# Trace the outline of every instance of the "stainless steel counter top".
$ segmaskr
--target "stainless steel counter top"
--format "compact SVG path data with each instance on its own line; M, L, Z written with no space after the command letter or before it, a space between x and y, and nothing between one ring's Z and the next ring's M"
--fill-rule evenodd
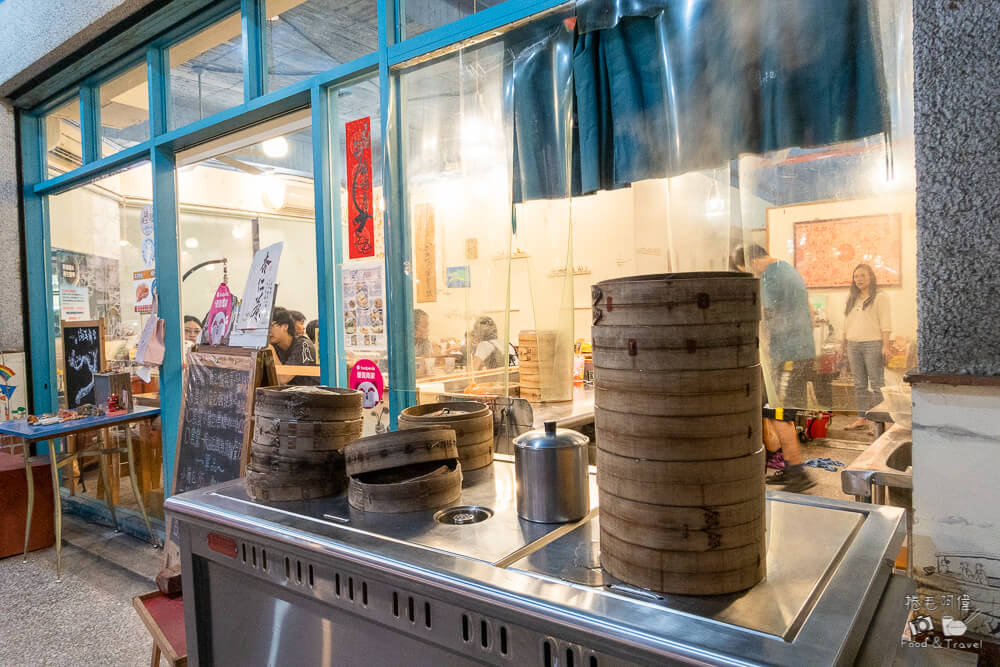
M231 568L231 560L204 546L210 533L241 535L333 569L360 572L375 587L378 581L403 582L456 609L475 609L486 618L501 618L561 643L557 646L637 662L662 664L671 659L709 664L812 665L851 664L884 591L903 535L900 509L779 493L768 493L768 578L742 594L708 597L664 596L620 585L599 569L596 511L575 525L538 525L518 519L513 509L512 463L500 459L489 476L468 478L461 503L491 506L495 515L482 523L462 526L442 526L427 512L378 517L350 510L342 497L269 506L247 501L241 480L169 498L165 507L171 516L182 521L183 551ZM278 574L279 590L295 588ZM319 583L314 590L299 594L324 597ZM263 576L256 568L246 576Z

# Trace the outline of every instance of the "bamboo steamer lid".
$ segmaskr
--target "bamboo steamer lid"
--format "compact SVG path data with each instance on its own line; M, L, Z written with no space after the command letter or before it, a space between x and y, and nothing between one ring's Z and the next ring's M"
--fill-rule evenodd
M318 421L355 421L361 419L362 403L362 393L355 390L333 387L318 386L304 387L285 386L283 387L257 388L255 395L255 415L285 420Z
M700 272L633 276L600 282L591 287L593 325L672 325L713 324L760 320L759 281L748 273L726 272Z
M450 401L444 402L429 403L408 407L401 412L399 419L412 422L427 423L451 423L463 420L471 420L491 416L492 412L486 404L476 401Z
M747 501L764 494L763 451L759 451L751 456L725 460L740 462L725 467L727 479L721 480L713 473L705 474L702 466L716 466L720 461L666 462L650 461L621 457L597 448L597 481L601 492L607 491L621 498L652 504L697 507L709 505L728 505ZM687 477L666 467L666 465L692 466L692 470L700 470L701 475L693 474Z
M762 494L746 501L728 505L682 506L661 505L641 502L618 497L608 491L601 490L599 507L601 515L608 513L650 526L656 526L666 530L680 530L701 531L747 524L764 515L765 511L765 496Z
M361 511L385 513L396 512L408 512L434 509L457 501L461 497L462 469L456 460L446 462L429 462L412 468L423 473L411 478L398 481L381 482L380 476L383 471L350 477L348 484L348 501L351 506Z
M458 458L458 449L454 432L451 428L443 426L421 426L408 429L362 438L345 447L346 466L348 475L353 476L370 472L406 466L414 464Z
M728 369L723 371L706 371L710 376L704 379L691 379L692 388L688 386L688 373L655 374L675 376L673 382L664 377L649 378L647 374L628 371L610 371L610 377L602 372L595 377L595 404L604 409L622 413L658 416L716 416L722 414L744 413L755 409L759 411L761 404L760 371L758 365L747 368ZM720 383L716 388L712 388L710 383L713 379ZM631 375L632 381L628 383L621 375ZM655 386L650 380L655 380Z
M631 585L664 593L695 595L720 595L745 590L757 584L764 578L766 571L766 560L761 546L759 558L753 562L720 571L677 572L669 568L667 555L673 552L652 552L647 561L636 563L634 554L630 553L625 557L619 556L616 546L606 546L605 536L602 531L601 542L601 566L612 576ZM710 553L723 554L732 550L724 550Z
M626 537L631 541L651 549L677 551L690 551L695 552L731 549L757 543L763 539L765 526L763 514L746 523L723 527L719 526L699 530L686 528L665 528L650 522L644 517L631 515L627 518L619 515L606 506L600 508L600 521L603 528L613 535Z
M255 415L254 434L267 435L275 435L288 437L321 439L349 435L361 434L363 426L363 419L340 421L305 421L295 420L278 417L266 417Z

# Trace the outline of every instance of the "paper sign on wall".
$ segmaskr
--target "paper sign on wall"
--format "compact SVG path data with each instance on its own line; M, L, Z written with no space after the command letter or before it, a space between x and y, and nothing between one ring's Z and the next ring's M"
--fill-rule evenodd
M74 322L79 321L86 321L91 319L89 286L77 287L63 285L60 289L60 300L61 318L66 321Z
M348 213L348 235L349 255L351 259L370 257L375 255L374 240L372 165L370 128L370 117L365 117L345 124Z
M133 285L135 292L135 312L140 313L149 313L153 312L153 293L155 278L155 269L147 269L133 272Z
M342 273L343 283L345 348L350 349L361 349L382 348L386 347L385 326L384 268L383 262L363 262L344 266Z
M230 346L258 348L266 346L274 300L278 266L284 242L279 242L260 250L255 254L243 293L243 297L237 321L230 338Z

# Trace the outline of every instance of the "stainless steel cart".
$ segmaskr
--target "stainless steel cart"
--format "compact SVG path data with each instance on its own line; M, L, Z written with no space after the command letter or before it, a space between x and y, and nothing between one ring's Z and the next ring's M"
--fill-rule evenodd
M490 471L467 475L461 510L388 515L365 514L349 508L345 496L267 506L247 500L241 480L184 494L166 502L167 513L179 521L189 657L193 665L439 665L480 664L590 667L625 664L826 665L889 665L896 651L907 611L903 598L913 590L910 581L891 570L904 534L901 509L779 493L768 494L768 575L765 581L742 594L707 597L661 595L623 585L600 570L597 507L580 523L568 525L532 524L516 517L513 463L499 459Z

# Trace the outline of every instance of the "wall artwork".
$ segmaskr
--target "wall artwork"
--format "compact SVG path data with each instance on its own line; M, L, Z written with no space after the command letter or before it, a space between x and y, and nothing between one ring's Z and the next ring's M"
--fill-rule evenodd
M347 190L347 204L349 235L348 239L349 255L351 259L371 257L375 256L374 221L370 116L345 123Z
M446 267L446 285L449 289L456 288L467 288L471 286L471 273L469 265L457 266Z
M414 251L416 282L415 290L417 303L437 302L436 259L435 225L433 205L427 204L420 204L414 207Z
M804 279L807 288L850 287L854 268L861 263L873 267L879 286L898 286L902 284L901 267L901 220L899 215L887 214L800 222L794 222L794 265Z

